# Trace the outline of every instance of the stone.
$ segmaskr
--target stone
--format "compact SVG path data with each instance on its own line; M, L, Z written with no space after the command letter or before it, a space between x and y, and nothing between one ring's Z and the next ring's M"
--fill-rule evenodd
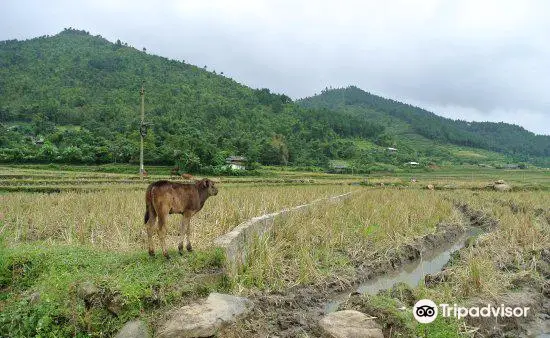
M89 281L85 281L78 286L77 291L77 295L82 299L86 300L99 293L99 288Z
M428 287L432 287L436 285L438 285L449 280L450 276L449 270L444 270L431 274L426 274L424 277L424 281L426 286Z
M237 317L245 315L252 309L253 305L251 301L245 298L225 294L215 293L211 293L204 303L184 306L175 312L171 319L159 330L158 338L195 337L209 337L215 335L223 325L235 321Z
M428 184L426 188L429 190L434 190L435 189L434 185L430 184Z
M328 314L320 320L319 324L325 333L329 336L335 338L383 338L383 334L381 328L374 320L374 319L358 311L352 310L345 310Z
M115 338L151 338L147 324L143 321L139 320L132 320L134 321L127 322L115 336Z
M507 191L511 190L511 186L510 186L507 184L496 184L492 187L497 191Z
M122 313L124 305L124 300L122 296L118 294L116 294L111 297L107 299L104 301L105 305L110 312L118 316Z

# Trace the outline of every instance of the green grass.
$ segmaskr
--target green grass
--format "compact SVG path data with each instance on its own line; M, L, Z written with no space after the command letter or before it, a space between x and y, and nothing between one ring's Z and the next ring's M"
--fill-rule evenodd
M415 336L421 338L425 337L428 338L450 338L469 337L465 334L461 334L460 324L457 320L449 318L445 318L438 316L432 323L428 324L417 324L415 330Z
M225 290L227 286L223 279L207 283L202 282L195 277L199 274L207 274L220 269L223 263L223 254L217 250L202 251L180 256L172 252L173 259L167 261L162 257L151 258L145 253L119 253L95 250L91 248L59 245L51 246L38 242L11 247L0 247L0 311L0 336L20 337L41 336L50 337L75 336L107 336L113 334L127 320L138 317L157 308L177 303L186 298L204 295L213 290ZM93 306L88 307L78 294L80 286L85 282L90 282L98 288L98 295ZM117 304L121 308L116 314L108 309L109 304ZM31 293L40 293L39 301L31 302Z
M463 150L459 150L454 153L454 155L460 158L468 158L479 159L483 159L487 158L487 157L478 153L474 151Z
M441 338L457 338L462 337L458 321L451 318L444 318L440 316L433 322L429 324L420 324L415 320L411 310L413 307L390 295L388 291L377 295L364 295L351 297L339 307L340 310L347 309L351 309L359 311L376 318L377 323L381 326L385 336L398 337L418 337Z
M364 139L357 139L353 140L353 141L355 145L356 145L358 149L363 150L383 149L386 149L383 147L379 146L372 142Z
M82 127L78 125L58 125L56 126L57 130L62 131L70 131L68 130L74 131L78 131L82 129Z
M298 168L279 166L259 168L257 176L237 177L216 177L225 183L248 184L302 184L301 180L307 180L306 184L343 184L362 181L366 178L374 182L400 180L407 185L412 187L431 183L442 184L453 184L460 188L466 188L479 187L485 184L491 183L498 179L503 179L519 187L527 186L542 187L550 187L550 171L546 169L539 169L535 168L510 170L480 167L476 165L464 165L460 166L442 166L434 169L428 168L396 168L393 173L383 172L374 172L370 174L329 174L318 168ZM83 180L98 187L120 183L140 182L137 165L121 165L83 166L51 164L53 165L16 165L0 166L0 190L12 191L21 185L21 191L32 191L32 187L36 185L51 188L65 188L68 184L76 185ZM170 167L147 167L149 175L145 182L161 179L170 179ZM420 184L409 184L412 177L418 178Z

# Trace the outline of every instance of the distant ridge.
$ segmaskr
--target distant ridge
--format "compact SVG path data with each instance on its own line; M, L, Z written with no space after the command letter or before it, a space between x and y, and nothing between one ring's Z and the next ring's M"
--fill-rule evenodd
M371 121L386 125L388 117L397 120L410 131L429 139L440 142L490 150L525 158L534 157L550 157L550 136L537 135L519 126L505 123L481 122L470 122L445 118L423 109L414 106L371 94L354 86L350 86L346 88L324 90L321 94L300 100L299 104L305 107L314 108L325 108L342 112L353 112L358 115L368 116ZM398 135L406 130L397 130Z

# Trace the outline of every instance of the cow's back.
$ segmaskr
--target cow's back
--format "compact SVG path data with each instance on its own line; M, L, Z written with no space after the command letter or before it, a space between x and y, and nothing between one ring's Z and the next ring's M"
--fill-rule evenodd
M200 200L197 188L196 188L195 184L187 184L177 182L179 183L173 183L174 194L178 205L178 213L187 211L196 210L200 207Z
M187 210L191 210L196 207L196 204L200 204L197 190L194 184L185 184L177 182L164 181L155 182L149 185L146 195L147 202L151 204L158 213L162 210L172 213L181 213Z

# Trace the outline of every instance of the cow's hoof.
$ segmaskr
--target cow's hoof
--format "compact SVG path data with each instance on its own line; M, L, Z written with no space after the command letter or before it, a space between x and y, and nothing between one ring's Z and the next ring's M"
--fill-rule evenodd
M154 257L155 256L155 252L153 250L149 250L148 253L150 257Z
M188 243L186 247L186 248L188 252L192 252L193 250L193 249L190 243Z
M170 259L170 255L168 254L164 254L165 259L168 260Z
M178 246L178 251L180 255L183 255L183 245L181 242Z

